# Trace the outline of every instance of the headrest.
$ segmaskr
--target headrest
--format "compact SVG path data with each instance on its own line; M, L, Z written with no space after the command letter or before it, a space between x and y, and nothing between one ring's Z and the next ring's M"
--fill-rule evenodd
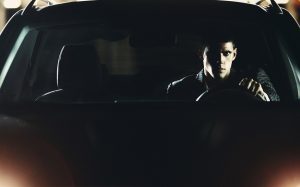
M101 87L103 83L103 73L96 50L94 46L90 44L83 45L65 45L61 50L58 61L57 70L57 84L58 88L66 90L79 90L83 89L88 90L93 90Z

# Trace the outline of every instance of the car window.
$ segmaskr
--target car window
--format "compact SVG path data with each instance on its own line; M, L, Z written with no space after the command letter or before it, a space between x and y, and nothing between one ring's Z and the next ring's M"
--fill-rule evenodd
M262 68L272 77L274 72L272 72L272 57L270 54L263 28L249 24L237 24L220 22L211 26L202 27L205 23L198 23L189 27L172 27L157 25L152 25L147 27L127 26L118 27L110 25L100 24L91 24L56 26L32 29L29 33L38 32L38 37L30 40L34 40L35 46L28 61L29 66L25 73L23 81L24 85L22 90L18 91L19 99L29 101L34 101L38 98L43 95L60 89L58 83L58 64L61 52L64 46L73 45L81 46L88 45L92 47L97 57L97 68L92 68L100 73L96 76L102 80L96 84L89 82L91 88L79 87L71 91L72 99L74 92L83 92L100 86L104 95L98 94L98 97L91 97L83 100L77 99L66 100L59 98L47 100L47 102L111 102L134 101L165 101L168 84L173 81L188 75L197 74L203 67L202 59L197 54L205 39L208 35L213 36L222 31L220 28L230 26L236 37L238 42L238 54L233 66L236 69L244 71L248 73L257 68ZM72 84L76 86L76 81L80 81L76 75L82 75L80 68L74 70L75 64L69 63L69 67L65 72L61 71L60 74L65 74L71 71L76 71L68 81L73 82ZM79 52L82 63L79 67L88 67L83 52ZM17 68L13 67L10 71Z

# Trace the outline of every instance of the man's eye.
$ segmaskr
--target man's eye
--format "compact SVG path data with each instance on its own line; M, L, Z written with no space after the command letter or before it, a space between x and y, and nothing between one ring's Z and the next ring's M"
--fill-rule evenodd
M224 56L228 56L232 53L230 51L226 51L224 52L223 53Z

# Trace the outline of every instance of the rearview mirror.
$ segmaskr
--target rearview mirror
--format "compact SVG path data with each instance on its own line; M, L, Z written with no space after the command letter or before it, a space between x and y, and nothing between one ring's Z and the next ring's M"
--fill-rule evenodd
M154 47L165 46L163 47L169 46L167 47L175 46L176 44L176 38L177 38L175 33L168 32L162 31L163 32L158 31L154 31L148 30L150 31L135 31L130 34L130 36L129 41L131 46L136 48L143 47Z

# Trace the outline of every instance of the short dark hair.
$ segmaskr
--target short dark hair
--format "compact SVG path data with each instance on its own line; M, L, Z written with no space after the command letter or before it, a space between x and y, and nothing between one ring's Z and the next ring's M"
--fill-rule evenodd
M233 43L233 47L235 48L237 47L237 43L234 32L232 31L218 31L220 32L213 31L209 31L211 32L204 33L203 36L200 46L198 48L198 52L197 50L198 56L203 54L206 47L214 45L220 43L228 42L232 42Z

